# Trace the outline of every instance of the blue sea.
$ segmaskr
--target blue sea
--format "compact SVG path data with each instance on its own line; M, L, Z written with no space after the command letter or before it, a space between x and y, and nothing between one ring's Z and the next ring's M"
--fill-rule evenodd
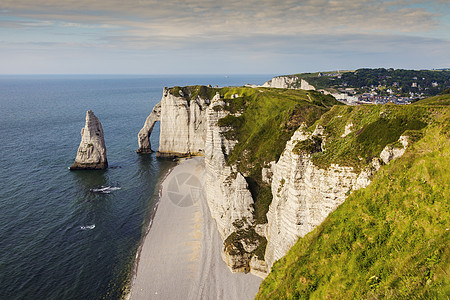
M260 84L270 79L272 75L125 76L115 75L8 76L0 76L0 251L0 299L118 299L133 269L135 255L147 227L157 201L158 185L164 175L175 163L170 160L156 158L155 154L137 155L137 134L154 105L161 100L163 86L180 86L197 84L227 86L231 85ZM68 167L73 163L81 137L80 132L85 122L85 114L88 109L92 109L103 125L110 169L100 171L69 171ZM157 150L159 127L157 122L151 138L152 147ZM109 193L100 193L91 191L102 186L117 187Z

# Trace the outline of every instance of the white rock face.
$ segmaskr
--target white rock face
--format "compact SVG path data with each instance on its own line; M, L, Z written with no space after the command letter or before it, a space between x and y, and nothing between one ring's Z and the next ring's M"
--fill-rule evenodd
M275 77L268 81L263 84L263 87L280 88L290 88L293 83L297 82L297 78L296 77L282 76L278 76L280 77Z
M157 121L160 121L161 113L161 102L157 103L159 104L156 104L151 113L147 118L143 127L139 132L138 135L138 139L139 149L136 151L139 153L151 153L154 151L151 149L151 145L149 139L149 138L152 132L154 126Z
M209 104L207 99L203 99L197 96L195 99L188 100L182 96L178 97L170 94L168 89L164 88L163 95L161 102L160 140L158 156L170 156L197 155L202 154L205 146L206 130L206 117L205 112Z
M263 167L262 170L262 181L267 184L271 185L273 174L272 172L273 166L275 163L275 161L274 161L270 163L268 167Z
M312 162L309 154L295 155L292 151L297 142L308 139L311 134L304 132L301 126L294 134L286 146L285 150L277 163L273 165L272 190L273 199L267 215L268 223L266 235L268 240L265 256L266 263L270 267L292 247L298 239L311 231L316 227L338 206L344 201L351 190L367 186L371 182L368 178L371 174L367 173L361 177L367 181L362 181L357 185L358 176L351 167L342 167L334 164L326 170L316 167Z
M219 127L217 123L219 119L224 117L228 114L220 109L213 109L217 106L223 106L224 103L217 94L212 100L210 105L206 111L207 115L207 128L205 150L206 184L206 195L212 216L216 220L219 232L224 240L234 231L233 221L244 219L246 220L246 226L253 224L253 200L246 181L244 177L227 165L225 156L230 154L237 141L227 139L221 134L226 128Z
M402 148L395 147L391 145L387 145L382 151L380 154L380 158L382 159L385 164L387 164L392 160L397 158L403 155L408 145L408 137L406 136L400 136L399 140L398 141L402 144Z
M217 123L219 119L225 117L228 113L222 109L224 103L218 93L211 101L199 97L190 100L170 94L168 89L165 89L160 103L155 106L139 135L139 144L146 148L148 137L155 122L160 120L161 124L159 154L166 156L205 155L206 177L206 194L213 218L217 221L218 229L223 239L235 230L233 222L237 220L246 219L246 226L253 225L253 200L246 181L243 175L233 170L231 166L226 166L226 155L230 154L237 141L227 139L221 134L226 128L219 127Z
M315 90L315 87L311 85L306 81L302 79L301 78L301 82L300 89L307 90Z
M206 109L209 104L209 99L204 99L198 96L193 99L188 100L183 96L175 96L169 93L168 89L164 88L161 101L155 106L138 135L139 148L136 152L147 153L153 153L149 140L154 124L160 120L160 141L159 145L158 156L170 157L196 155L202 155L205 147L206 129Z
M346 124L344 133L343 133L341 137L345 137L346 136L352 132L353 123L351 122L347 124Z
M289 89L290 88L295 88L292 86L295 86L298 82L299 77L293 76L278 76L280 77L275 77L268 81L263 84L262 87L281 88ZM300 89L309 90L315 90L315 87L311 85L306 81L303 79L301 79L300 84Z
M91 110L86 112L86 120L85 127L81 131L81 141L79 146L74 164L70 168L71 170L90 169L105 169L108 165L106 154L106 150L102 125L98 119Z

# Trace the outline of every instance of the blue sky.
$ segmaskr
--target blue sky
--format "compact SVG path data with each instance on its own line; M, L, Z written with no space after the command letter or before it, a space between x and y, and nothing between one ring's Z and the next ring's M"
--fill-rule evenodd
M351 69L366 67L388 67L414 69L425 69L450 67L450 5L448 1L396 0L387 1L375 0L236 0L229 1L203 0L180 1L133 0L2 0L0 4L0 74L236 74L240 73L287 74L302 72Z

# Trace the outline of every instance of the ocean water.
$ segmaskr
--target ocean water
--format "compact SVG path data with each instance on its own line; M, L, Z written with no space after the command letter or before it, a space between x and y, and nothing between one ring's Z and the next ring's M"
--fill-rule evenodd
M174 163L170 160L156 158L155 154L137 155L137 134L154 105L160 100L163 86L209 84L222 86L252 84L260 84L270 79L272 75L188 76L83 76L72 76L0 76L0 294L0 299L117 299L132 269L137 248L146 229L157 201L158 183L167 171ZM91 108L103 125L110 169L100 171L69 171L68 167L73 163L81 137L80 133L85 121L85 112ZM159 127L156 123L151 139L152 147L157 150ZM104 186L116 187L109 193L98 193L91 190Z

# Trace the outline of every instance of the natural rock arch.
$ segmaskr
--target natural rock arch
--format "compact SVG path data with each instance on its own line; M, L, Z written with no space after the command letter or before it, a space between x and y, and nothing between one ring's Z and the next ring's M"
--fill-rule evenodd
M154 152L151 148L151 144L149 139L152 132L154 126L156 122L161 120L161 102L159 102L159 103L155 105L152 111L149 116L148 116L142 129L139 131L138 136L138 142L139 148L136 153L150 153Z

